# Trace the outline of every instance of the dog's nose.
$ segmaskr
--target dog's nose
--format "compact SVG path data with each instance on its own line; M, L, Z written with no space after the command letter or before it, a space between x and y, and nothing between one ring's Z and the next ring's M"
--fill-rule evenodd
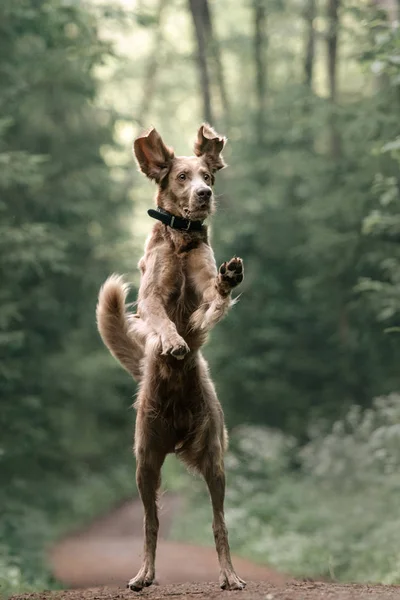
M197 192L198 199L204 202L209 201L210 197L211 197L212 191L209 187L202 187L204 188L200 188Z

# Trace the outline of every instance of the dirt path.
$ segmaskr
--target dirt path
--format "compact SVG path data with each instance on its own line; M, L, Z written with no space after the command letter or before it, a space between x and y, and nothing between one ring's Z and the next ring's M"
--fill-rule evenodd
M139 594L120 588L97 588L82 590L73 590L62 592L47 592L14 596L12 600L131 600L137 598L141 600L164 600L168 599L179 600L237 600L400 600L400 587L326 584L326 583L293 582L277 586L263 582L261 583L249 583L246 589L240 592L222 592L216 584L205 583L157 586L146 589Z
M52 570L57 579L67 587L80 588L102 585L124 585L139 569L141 563L143 542L142 508L140 500L125 503L104 517L96 520L88 527L75 534L69 536L57 544L48 555ZM166 494L161 498L160 523L160 537L157 550L157 580L160 584L190 582L217 581L218 565L216 553L214 547L203 547L167 540L173 518L182 510L182 502L177 496ZM234 564L240 576L246 580L266 581L280 583L284 578L274 570L239 557L234 557Z
M142 508L139 501L127 502L103 518L98 519L85 529L59 542L51 551L49 557L53 572L66 587L75 588L64 591L35 593L12 596L13 600L136 600L171 600L248 600L400 600L400 586L344 585L314 582L300 582L289 580L273 570L238 557L234 558L237 571L248 583L246 590L239 592L225 592L220 590L217 583L218 567L214 548L193 546L167 540L172 520L183 507L179 497L169 495L163 497L161 515L160 539L157 556L157 575L159 585L154 585L137 594L126 589L124 584L139 568L142 552Z

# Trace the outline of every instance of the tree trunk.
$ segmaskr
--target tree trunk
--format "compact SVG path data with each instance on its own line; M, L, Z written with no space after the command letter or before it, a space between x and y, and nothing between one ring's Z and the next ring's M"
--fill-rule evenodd
M265 0L253 0L254 37L254 56L256 72L256 97L257 101L256 124L256 134L260 145L263 145L264 140L265 120L266 105L267 83L266 50L267 42L266 34L267 14L266 16Z
M336 160L340 157L341 149L341 140L336 121L335 107L337 96L337 47L339 22L338 9L339 11L340 0L328 0L327 15L328 20L327 51L327 64L329 88L329 95L332 106L332 113L330 127L330 148L332 158Z
M205 11L204 6L205 0L189 0L189 8L192 16L197 44L197 57L200 85L200 91L203 103L203 117L207 122L212 123L212 112L210 82L207 60L207 51L206 47L207 35L207 28L205 18Z
M338 30L338 9L340 0L328 0L327 19L328 17L328 33L327 37L328 53L328 68L329 88L330 98L332 102L336 102L336 86L337 64L337 52Z
M225 125L228 126L230 121L230 105L226 87L223 67L219 43L213 29L213 22L208 1L209 0L203 0L203 17L206 30L206 45L210 50L209 55L213 67L214 75L214 79L218 88L219 92Z
M304 80L305 84L310 90L312 89L315 51L315 32L313 22L316 15L316 0L308 0L307 3L304 15L306 27L306 38L304 64Z
M327 0L328 3L327 8L328 28L327 41L327 67L328 75L329 95L332 113L329 120L330 154L333 163L338 163L341 156L341 138L337 122L336 108L337 92L337 54L338 40L339 18L338 12L339 10L340 0ZM345 295L344 293L340 303L338 319L338 332L340 341L343 347L347 347L348 341L349 326L348 309ZM343 361L346 361L345 356L343 356Z
M163 41L162 30L162 21L164 12L169 0L159 0L156 15L156 23L153 44L153 48L149 56L146 68L142 99L137 115L137 122L143 127L145 127L145 121L147 117L156 88L156 78L159 65L159 58L161 55L161 50Z

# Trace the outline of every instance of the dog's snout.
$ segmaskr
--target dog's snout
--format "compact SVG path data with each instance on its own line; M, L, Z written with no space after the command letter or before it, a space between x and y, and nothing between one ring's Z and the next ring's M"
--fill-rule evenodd
M209 201L211 197L212 191L209 187L202 187L204 188L200 188L197 192L197 196L199 199L200 200L204 202Z

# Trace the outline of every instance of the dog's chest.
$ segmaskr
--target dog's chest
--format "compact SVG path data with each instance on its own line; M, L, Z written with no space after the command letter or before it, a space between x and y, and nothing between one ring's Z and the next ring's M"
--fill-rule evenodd
M199 299L193 284L193 280L188 270L188 263L187 256L176 257L173 266L173 283L169 297L168 304L168 311L173 320L184 321L189 318L192 313L198 307Z

